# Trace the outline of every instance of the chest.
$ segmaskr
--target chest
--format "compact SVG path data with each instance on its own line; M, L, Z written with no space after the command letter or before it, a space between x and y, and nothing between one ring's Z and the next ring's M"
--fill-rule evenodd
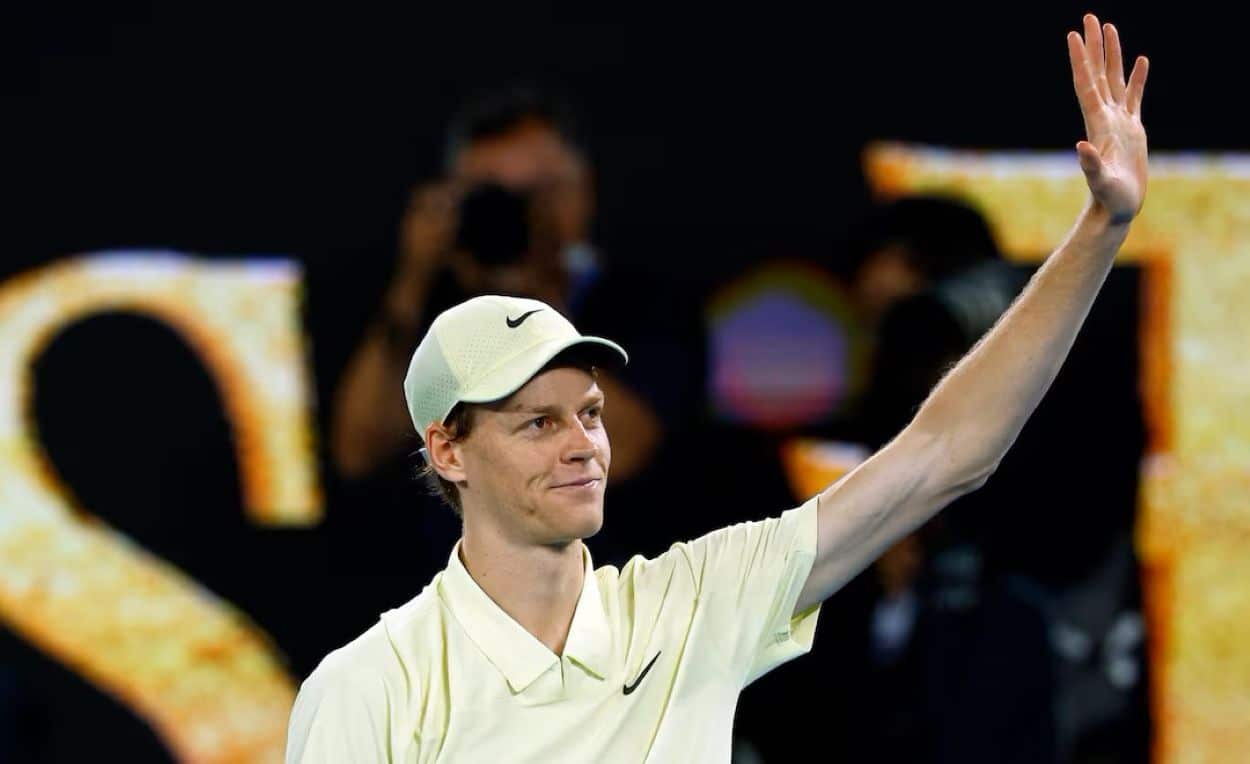
M714 640L704 639L681 613L656 613L639 629L632 623L614 633L611 659L599 675L570 656L563 657L518 693L473 644L459 644L450 653L444 674L427 688L437 696L419 731L421 762L485 761L558 762L727 761L733 714L740 689L725 670Z

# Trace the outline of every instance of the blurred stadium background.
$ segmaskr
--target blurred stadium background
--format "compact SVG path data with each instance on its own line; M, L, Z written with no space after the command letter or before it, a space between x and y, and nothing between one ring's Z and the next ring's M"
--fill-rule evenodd
M982 213L1019 284L1060 240L1085 198L1072 147L1082 135L1062 38L1091 9L1118 25L1129 51L1153 60L1144 113L1153 152L1149 200L1059 379L1003 467L954 530L923 540L906 587L937 609L895 597L888 559L827 603L813 653L745 690L735 727L741 760L1006 760L1001 741L1019 728L999 706L1034 715L1043 738L1020 761L1244 762L1250 747L1250 163L1244 127L1231 115L1242 70L1240 27L1215 11L1040 4L1035 7L865 5L833 10L794 5L681 13L656 7L606 21L546 3L475 9L67 2L21 11L11 35L18 62L7 173L13 201L0 278L0 761L279 761L293 692L319 659L417 592L446 561L456 522L412 481L410 453L366 481L342 473L329 452L335 390L395 271L398 230L413 187L443 174L447 121L468 98L523 81L557 93L575 109L594 175L594 246L631 280L599 304L654 315L634 352L680 367L682 384L670 387L659 363L635 384L665 424L657 457L608 493L606 530L588 543L600 564L796 504L870 452L873 439L852 425L872 390L879 327L866 319L855 268L864 224L893 199L947 195ZM1108 615L1097 629L1067 618L1105 601ZM901 632L907 660L880 657ZM1022 609L995 605L998 583ZM965 591L965 559L982 575ZM677 486L672 466L699 479Z

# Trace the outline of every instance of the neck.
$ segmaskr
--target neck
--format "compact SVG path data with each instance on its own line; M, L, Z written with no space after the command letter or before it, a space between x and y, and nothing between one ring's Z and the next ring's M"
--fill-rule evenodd
M459 556L473 580L498 606L557 655L562 654L583 585L584 569L582 540L578 539L560 545L520 544L486 524L471 523L466 515Z

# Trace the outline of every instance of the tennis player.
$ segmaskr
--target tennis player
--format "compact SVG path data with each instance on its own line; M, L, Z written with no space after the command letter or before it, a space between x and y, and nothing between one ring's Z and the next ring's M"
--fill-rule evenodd
M954 499L986 483L1058 372L1144 199L1148 145L1139 115L1148 62L1139 57L1126 84L1117 32L1090 15L1068 38L1071 67L1088 137L1076 149L1092 195L1072 229L997 324L936 386L911 422L878 453L810 500L773 518L726 527L649 559L635 556L620 569L595 566L583 540L600 531L611 456L595 369L627 362L625 351L607 339L583 336L559 313L539 301L495 296L475 297L440 314L416 350L403 383L408 406L434 478L464 523L445 568L411 601L386 613L363 635L327 656L301 687L289 723L287 763L365 762L728 762L735 707L740 691L759 676L810 650L821 603L901 536L913 530ZM638 310L662 310L639 295Z

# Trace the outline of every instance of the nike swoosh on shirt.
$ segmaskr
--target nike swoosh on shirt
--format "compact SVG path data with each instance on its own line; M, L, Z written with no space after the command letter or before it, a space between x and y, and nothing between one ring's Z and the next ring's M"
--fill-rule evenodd
M509 328L518 328L527 318L535 313L539 312L543 309L536 309L523 314L519 317L515 319L506 316L506 322Z
M655 663L662 651L661 651L656 653L656 654L639 675L633 684L626 685L622 688L625 695L631 694L637 687L650 670Z

